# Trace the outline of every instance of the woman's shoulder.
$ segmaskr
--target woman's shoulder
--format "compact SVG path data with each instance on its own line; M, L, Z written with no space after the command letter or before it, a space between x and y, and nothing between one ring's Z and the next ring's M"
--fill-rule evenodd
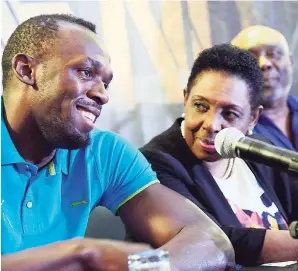
M170 152L171 150L175 150L175 146L177 147L182 138L183 141L183 139L180 130L180 128L179 119L177 119L170 128L169 128L158 135L154 137L146 144L141 148L139 149L143 152Z

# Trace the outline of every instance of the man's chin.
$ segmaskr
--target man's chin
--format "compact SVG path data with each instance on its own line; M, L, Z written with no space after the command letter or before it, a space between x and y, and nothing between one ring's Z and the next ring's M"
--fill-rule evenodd
M262 100L262 104L265 108L268 107L269 107L277 102L280 98L279 96L272 92L271 94L267 93L266 96L265 94Z
M87 135L71 135L65 136L62 138L51 140L52 141L52 145L56 148L64 149L73 150L79 149L87 147L90 143L90 138L89 134L85 134Z
M67 144L67 149L72 150L79 149L87 147L90 143L90 138L88 133L86 136L82 137L75 137L68 141Z

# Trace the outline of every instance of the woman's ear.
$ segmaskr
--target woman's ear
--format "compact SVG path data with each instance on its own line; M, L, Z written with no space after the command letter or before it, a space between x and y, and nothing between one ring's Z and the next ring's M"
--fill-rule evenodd
M25 54L16 54L12 60L12 68L14 72L14 73L20 81L26 84L31 86L35 85L35 63L33 58Z
M263 110L263 106L261 105L255 110L254 111L251 117L251 121L250 122L248 131L252 131L257 123L261 114L262 114Z
M183 89L184 103L184 107L186 105L189 93L188 92L186 88L184 89Z

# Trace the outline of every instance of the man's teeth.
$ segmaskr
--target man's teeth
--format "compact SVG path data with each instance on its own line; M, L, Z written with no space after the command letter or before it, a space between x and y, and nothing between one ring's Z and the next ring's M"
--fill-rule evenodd
M82 115L84 117L92 122L94 122L96 117L95 115L87 111L80 109L79 110L79 111Z

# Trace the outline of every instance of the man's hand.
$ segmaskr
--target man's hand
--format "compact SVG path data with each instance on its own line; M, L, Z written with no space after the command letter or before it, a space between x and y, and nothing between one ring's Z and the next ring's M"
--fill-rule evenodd
M87 247L80 250L79 254L84 263L95 270L128 270L128 255L134 253L150 249L150 245L127 243L118 241L102 240L96 241L101 244L95 244L94 239L83 239L83 246Z
M127 259L129 254L150 249L149 245L139 244L134 244L126 242L94 239L85 239L78 238L56 243L49 245L26 250L16 253L2 256L2 270L5 271L51 271L49 270L74 271L96 270L115 271L117 270L122 271L128 270L128 261Z

